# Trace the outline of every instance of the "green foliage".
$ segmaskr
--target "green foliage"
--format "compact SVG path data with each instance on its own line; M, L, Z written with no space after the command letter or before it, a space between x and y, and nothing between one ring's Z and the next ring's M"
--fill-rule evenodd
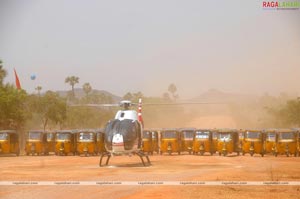
M84 85L83 83L83 90L85 93L87 97L88 95L92 90L92 88L90 84L89 83L85 83Z
M295 126L299 127L300 125L300 100L288 100L285 105L278 108L273 108L275 107L270 108L266 108L269 114L271 114L275 119L277 124L281 126L287 127L291 127Z
M79 77L74 76L70 76L65 79L65 83L69 83L71 87L72 91L71 89L72 92L71 93L71 99L72 101L75 97L75 93L74 88L75 84L79 83Z
M59 125L61 126L66 119L66 105L65 100L61 98L55 93L51 91L48 91L42 96L31 95L28 101L30 108L31 111L39 116L40 120L40 121L43 125L43 127L45 130L49 122L53 122L55 125Z
M19 129L24 125L25 121L28 116L28 113L26 107L26 101L27 95L25 91L23 90L18 90L12 85L6 84L8 85L2 85L0 88L0 127L3 129Z
M6 70L3 68L3 63L1 59L0 62L0 87L3 86L3 81L7 74Z
M176 94L177 90L177 86L176 88L175 83L174 85L173 83L169 85L168 90L172 95L172 96L175 101L180 97L178 96L180 95ZM164 98L167 97L165 93L164 95Z
M142 99L144 98L144 94L143 96L142 92L133 93L129 92L127 93L123 96L124 101L125 100L129 100L133 102L139 102L137 101L141 98Z
M108 120L112 119L113 117L113 112L109 109L104 108L84 107L68 107L67 112L67 119L65 123L64 124L64 128L99 128L104 126Z

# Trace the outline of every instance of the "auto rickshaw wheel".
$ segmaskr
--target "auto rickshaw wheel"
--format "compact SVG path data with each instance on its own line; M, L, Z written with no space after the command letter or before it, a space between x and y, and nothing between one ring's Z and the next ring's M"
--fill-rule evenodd
M287 157L289 157L289 153L287 151L286 156Z

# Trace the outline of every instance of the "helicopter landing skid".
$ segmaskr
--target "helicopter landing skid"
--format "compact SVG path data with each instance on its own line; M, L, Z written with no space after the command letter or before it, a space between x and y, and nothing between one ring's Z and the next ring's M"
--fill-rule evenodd
M148 155L146 155L141 151L133 153L137 155L140 157L140 158L142 162L143 166L147 166L151 165L150 159L149 159ZM102 162L104 157L107 157L105 164L105 166L107 166L112 155L111 153L107 152L106 153L102 153L100 157L99 166L100 167L104 166L103 165ZM147 162L144 161L144 157L145 157Z

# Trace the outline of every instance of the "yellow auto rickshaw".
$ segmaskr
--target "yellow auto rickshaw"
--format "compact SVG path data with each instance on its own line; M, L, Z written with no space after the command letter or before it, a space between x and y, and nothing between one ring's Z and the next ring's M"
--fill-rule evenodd
M249 130L251 129L243 131L244 136L242 143L242 153L244 156L247 152L248 153L252 156L255 154L259 154L263 157L265 153L265 142L263 130Z
M297 131L289 129L277 129L275 131L278 136L277 142L276 145L276 152L275 156L279 155L277 154L281 155L285 154L287 157L291 155L297 156Z
M216 152L215 151L212 140L213 140L212 134L211 130L207 129L196 129L195 132L193 140L193 154L198 154L199 152L201 156L205 154L206 151L212 155Z
M152 145L152 131L146 130L143 131L142 142L142 148L143 152L147 153L148 154L153 154Z
M180 148L180 134L178 130L176 129L165 129L161 131L161 137L160 152L161 156L163 153L168 153L170 156L173 152L177 152L180 156L181 151Z
M240 151L238 145L239 144L238 131L235 129L218 129L217 134L217 150L219 154L220 155L227 156L227 154L232 154L230 153L236 152L238 156L240 153Z
M13 153L19 156L20 152L19 143L19 138L18 133L14 130L1 130L0 133L0 154L8 154Z
M154 130L152 132L152 152L153 152L155 151L158 155L159 151L159 142L158 131Z
M55 135L55 154L58 155L66 155L66 156L70 153L72 153L74 156L76 152L76 145L74 132L70 130L59 130L61 131L57 131Z
M181 152L189 152L187 153L192 154L193 148L193 142L195 131L196 130L192 128L188 128L186 129L181 129L180 132L180 142L181 142L180 144Z
M101 154L106 152L105 143L104 141L105 137L104 137L105 135L103 131L103 129L96 129L96 148L97 154Z
M40 154L44 153L46 140L46 137L43 130L31 130L33 131L28 131L26 134L26 138L25 151L26 155L32 154L33 155L37 154L38 155L42 155Z
M265 139L265 153L268 154L277 155L277 149L276 145L278 138L277 133L276 135L275 129L266 129L265 131L264 129Z
M49 155L49 153L55 153L55 132L48 131L46 132L45 133L46 138L45 149L45 155Z
M81 154L83 154L86 156L91 155L95 155L96 153L96 134L95 130L79 130L79 132L77 132L77 138L76 136L77 145L76 150L77 148L77 153L80 157Z

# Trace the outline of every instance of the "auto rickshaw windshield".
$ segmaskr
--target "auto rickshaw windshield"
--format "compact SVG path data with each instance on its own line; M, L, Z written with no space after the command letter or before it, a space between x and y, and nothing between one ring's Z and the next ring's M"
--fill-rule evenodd
M0 133L0 140L8 140L8 134L6 133Z
M209 137L209 132L207 131L196 131L195 134L195 138L202 139L208 139Z
M177 135L175 131L166 131L168 132L163 132L161 136L163 137L161 138L177 138Z
M231 139L231 134L229 133L221 133L218 135L218 139L224 141L230 141Z
M83 132L79 134L79 140L85 140L86 141L93 140L93 133L86 133L88 132L85 133Z
M53 141L54 139L54 134L52 133L47 133L47 141Z
M246 134L246 138L255 139L259 139L261 135L261 133L259 132L255 132L247 131Z
M294 134L291 132L287 132L289 133L280 133L279 135L279 139L294 139Z
M143 134L143 138L150 138L151 136L151 132L147 131L144 131Z
M276 135L275 133L267 133L266 139L270 141L275 141Z
M29 132L28 135L28 139L33 140L41 140L41 137L42 133L40 132Z
M192 131L183 131L182 134L183 138L191 138L191 140L194 136L194 132Z
M57 133L56 135L56 139L59 140L70 140L70 136L71 138L70 134L64 133Z

